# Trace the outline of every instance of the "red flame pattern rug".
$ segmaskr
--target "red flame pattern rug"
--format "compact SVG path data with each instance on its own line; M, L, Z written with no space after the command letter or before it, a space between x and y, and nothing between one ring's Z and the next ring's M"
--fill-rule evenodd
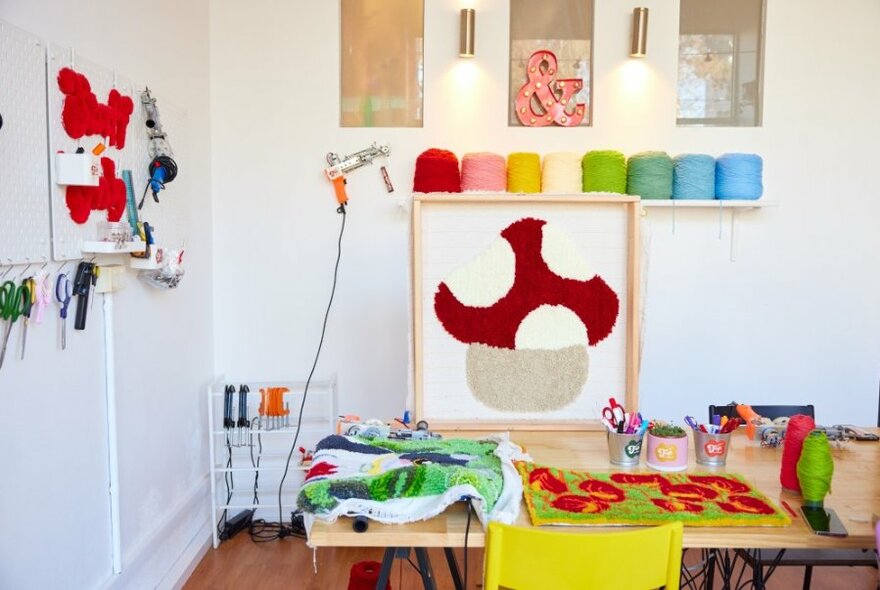
M765 496L746 483L743 477L735 474L687 473L666 474L652 473L594 473L561 469L517 461L516 466L523 479L524 495L532 524L611 525L651 525L680 520L686 526L788 526L791 520Z

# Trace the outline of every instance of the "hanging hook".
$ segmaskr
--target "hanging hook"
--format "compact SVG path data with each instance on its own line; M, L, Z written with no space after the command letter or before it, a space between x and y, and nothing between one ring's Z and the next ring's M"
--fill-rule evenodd
M23 278L26 273L30 268L32 265L32 263L27 263L27 264L22 272L18 276L18 278Z
M9 266L5 273L0 278L4 278L10 273L13 268L13 266Z

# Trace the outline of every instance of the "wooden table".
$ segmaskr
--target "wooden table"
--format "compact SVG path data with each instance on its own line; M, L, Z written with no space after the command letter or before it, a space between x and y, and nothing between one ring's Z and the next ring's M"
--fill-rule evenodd
M789 527L685 527L683 545L687 548L873 548L876 543L872 523L872 515L880 511L880 443L851 441L844 449L834 449L835 470L831 492L824 505L835 510L850 534L845 538L822 537L812 533L798 513ZM310 542L317 547L464 547L466 512L462 504L457 504L442 514L428 521L399 525L385 525L373 522L366 533L353 533L350 519L343 518L332 524L317 522L311 532ZM511 434L511 438L526 449L536 462L563 468L597 471L621 471L609 463L605 432L522 432ZM755 442L749 441L742 430L734 434L726 468L716 470L742 474L756 488L779 505L783 499L797 512L801 502L798 495L780 490L779 475L782 448L764 448ZM486 543L482 526L472 524L468 539L468 547L482 547ZM620 527L566 527L565 532L594 532L621 531ZM531 526L524 503L517 524L521 526ZM709 471L695 463L692 443L690 449L690 471ZM444 433L448 437L480 437L490 433ZM649 471L643 464L639 469L630 471Z

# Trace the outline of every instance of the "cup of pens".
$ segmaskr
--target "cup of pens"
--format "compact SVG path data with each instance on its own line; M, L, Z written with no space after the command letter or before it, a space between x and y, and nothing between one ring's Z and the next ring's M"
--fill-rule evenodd
M643 438L643 433L635 432L630 434L613 432L609 430L607 434L609 457L611 463L618 466L637 466L640 462Z
M694 433L694 446L696 462L701 465L714 466L722 466L726 464L726 460L730 444L731 433L720 433L712 434L696 430Z
M738 419L727 420L713 419L713 424L697 424L693 418L689 416L685 420L693 430L695 457L697 464L709 466L721 466L725 465L731 441L731 435L740 423Z
M643 437L647 426L638 412L627 413L624 408L613 397L609 399L609 405L602 409L602 421L608 429L607 438L610 462L615 465L622 466L634 466L639 464L640 460Z

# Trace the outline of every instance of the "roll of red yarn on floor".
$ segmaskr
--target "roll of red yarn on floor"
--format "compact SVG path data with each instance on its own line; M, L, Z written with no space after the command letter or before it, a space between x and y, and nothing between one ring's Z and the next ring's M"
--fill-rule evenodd
M447 150L433 148L425 151L417 157L416 162L413 191L420 193L442 192L461 193L461 180L458 160L454 153Z
M381 563L374 561L361 561L353 565L350 572L350 577L348 586L348 590L375 590L381 568ZM391 590L390 582L386 582L385 590Z
M797 472L797 465L802 452L804 440L816 426L812 417L799 414L790 418L785 434L780 474L780 482L783 488L801 493Z

